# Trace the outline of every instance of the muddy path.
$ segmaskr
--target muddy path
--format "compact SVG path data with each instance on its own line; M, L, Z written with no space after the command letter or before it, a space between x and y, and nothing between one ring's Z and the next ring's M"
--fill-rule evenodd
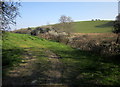
M10 85L8 86L12 85L10 86L14 87L12 86L17 87L24 85L26 86L27 85L31 85L29 86L34 85L32 86L37 85L41 85L50 84L48 85L56 84L60 84L62 80L62 64L59 60L61 57L49 50L42 48L26 48L24 49L25 51L23 55L22 54L22 59L21 63L20 63L16 66L15 66L8 70L7 74L3 78L3 86Z

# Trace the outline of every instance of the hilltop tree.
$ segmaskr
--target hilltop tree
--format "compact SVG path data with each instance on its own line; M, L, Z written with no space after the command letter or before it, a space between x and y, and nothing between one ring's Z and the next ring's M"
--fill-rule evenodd
M58 27L59 26L59 29L67 32L72 31L72 25L73 27L72 22L73 22L72 18L68 16L62 15L59 19L60 24L58 25L57 24L57 29Z
M114 22L114 27L113 25L114 29L113 32L117 34L118 34L118 36L116 42L117 44L119 42L120 32L120 13L116 18L116 20Z
M59 20L61 24L62 23L68 23L73 22L72 18L68 16L62 15Z
M0 29L3 31L8 31L10 28L10 24L14 25L15 23L16 25L16 21L15 20L17 16L21 16L19 14L19 7L21 6L20 3L21 2L14 2L10 0L8 1L3 0L5 1L0 1L0 17L1 23L0 21L1 28Z

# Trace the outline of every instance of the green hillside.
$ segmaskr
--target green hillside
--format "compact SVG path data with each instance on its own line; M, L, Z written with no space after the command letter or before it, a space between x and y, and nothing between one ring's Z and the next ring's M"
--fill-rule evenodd
M113 26L113 21L80 21L78 22L73 22L71 26L70 24L70 27L65 27L64 25L58 24L53 25L51 26L55 27L56 30L59 29L59 31L63 31L75 33L111 33L113 29L112 24ZM61 27L64 26L64 28Z
M112 32L113 26L112 28L113 22L111 21L84 21L82 22L74 22L73 24L73 28L75 33L107 33Z
M31 27L32 30L39 28L39 27L44 28L48 28L52 26L55 30L60 31L64 31L74 33L111 33L113 29L112 24L113 26L113 21L109 21L106 20L102 21L85 21L73 22L72 25L62 26L64 25L58 24L48 25L35 27ZM23 30L23 32L27 32L29 30L25 31L27 28L22 28L24 29L18 30L19 31ZM66 26L70 26L68 27Z
M11 84L17 84L21 85L24 84L22 83L31 85L33 82L35 85L44 84L60 84L79 85L96 85L94 84L101 85L120 85L119 80L120 82L120 67L119 63L114 62L114 61L107 58L101 57L98 55L92 54L88 52L79 50L78 49L74 49L69 46L60 43L48 41L49 40L42 39L28 35L23 34L19 34L9 33L7 38L4 40L3 45L3 71L3 83L4 85ZM12 67L14 68L9 68Z

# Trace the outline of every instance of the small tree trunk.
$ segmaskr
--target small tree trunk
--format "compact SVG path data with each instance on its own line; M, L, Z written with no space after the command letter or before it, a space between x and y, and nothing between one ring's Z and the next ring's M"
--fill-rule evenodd
M116 41L116 45L119 41L120 33L118 33L117 40Z

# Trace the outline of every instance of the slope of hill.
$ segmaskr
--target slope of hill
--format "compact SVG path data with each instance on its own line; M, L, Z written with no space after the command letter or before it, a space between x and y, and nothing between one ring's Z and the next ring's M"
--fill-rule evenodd
M105 21L100 20L102 21L82 21L74 22L69 26L69 24L65 26L66 25L59 24L55 24L51 26L54 27L55 27L56 31L58 28L59 31L63 31L75 33L111 33L113 29L112 25L113 27L113 21L103 20ZM69 27L67 27L68 25Z
M109 21L106 20L102 21L87 21L73 22L71 27L62 27L62 25L58 24L49 25L43 26L39 26L39 27L44 28L52 28L52 27L57 30L60 31L64 31L74 33L111 33L113 29L112 24L113 26L113 21ZM25 28L23 29L18 30L16 31L28 32L26 30L30 31L28 30L30 29ZM31 30L37 29L38 27L31 27Z
M79 33L107 33L112 32L113 26L112 28L113 22L111 21L84 21L82 22L74 22L73 26L74 32Z
M3 77L3 85L9 85L7 86L14 85L14 86L21 85L33 85L52 84L56 84L61 85L59 84L78 85L120 85L119 80L120 82L120 67L119 63L115 63L115 62L107 58L101 57L98 55L93 54L85 51L77 50L79 49L74 49L70 47L60 43L48 41L49 40L42 39L28 35L23 34L19 34L9 33L7 38L4 40L3 45L3 70L3 74L5 74ZM11 64L13 68L8 68L8 66L11 67ZM64 87L62 86L57 86L60 87ZM70 87L68 86L63 86L66 87Z

